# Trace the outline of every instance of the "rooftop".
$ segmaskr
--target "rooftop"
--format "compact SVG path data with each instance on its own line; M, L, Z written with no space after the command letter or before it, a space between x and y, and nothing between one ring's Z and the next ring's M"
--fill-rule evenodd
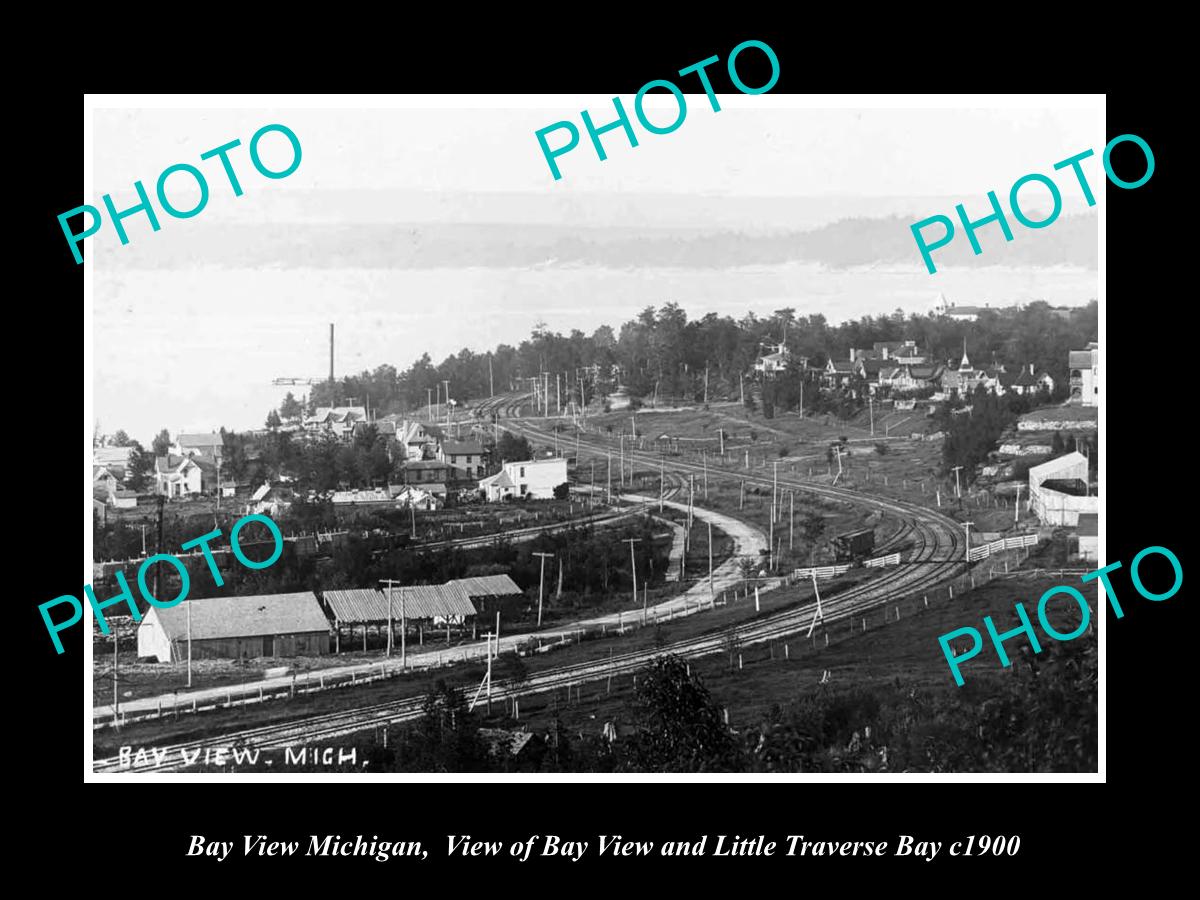
M218 433L190 433L190 434L179 434L176 443L182 447L214 447L223 446L223 437Z
M168 638L186 640L188 633L188 613L190 607L191 637L196 640L329 631L329 624L312 591L282 594L218 597L186 601L168 609L152 607L146 618L156 616Z

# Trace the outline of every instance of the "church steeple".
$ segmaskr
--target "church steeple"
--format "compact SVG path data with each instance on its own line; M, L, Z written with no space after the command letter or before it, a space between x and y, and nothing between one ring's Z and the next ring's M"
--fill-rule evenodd
M963 344L963 352L959 367L959 371L965 371L971 369L971 366L968 358L966 346L966 340L964 335Z

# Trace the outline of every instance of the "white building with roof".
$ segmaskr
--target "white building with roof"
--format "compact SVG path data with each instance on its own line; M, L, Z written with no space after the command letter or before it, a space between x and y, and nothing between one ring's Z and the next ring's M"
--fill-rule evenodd
M1069 402L1086 406L1100 406L1099 379L1099 353L1098 342L1089 342L1084 350L1069 350Z
M480 489L484 491L487 500L493 502L510 498L552 499L555 487L568 482L566 460L562 458L550 458L542 460L531 460L505 463L500 472L479 482Z
M1098 497L1090 495L1087 457L1078 452L1072 452L1029 469L1030 508L1044 525L1075 527L1082 514L1098 513Z

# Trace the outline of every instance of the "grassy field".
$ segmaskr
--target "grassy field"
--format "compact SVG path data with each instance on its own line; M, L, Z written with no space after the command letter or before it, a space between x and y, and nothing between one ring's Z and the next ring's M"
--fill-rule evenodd
M967 625L984 633L984 650L961 668L965 680L1007 678L984 631L981 617L991 614L1000 633L1020 624L1013 607L1019 599L1035 623L1037 601L1045 590L1060 584L1078 582L1039 575L998 578L950 600L942 590L926 609L902 608L900 620L878 614L868 619L865 633L858 622L843 625L827 648L821 639L814 646L798 635L788 639L786 655L783 642L742 647L737 653L710 656L690 662L692 672L701 676L718 704L728 711L731 726L754 724L774 706L798 699L817 689L820 684L868 686L885 683L948 691L958 690L938 641L938 636ZM629 727L634 687L631 675L614 679L611 694L603 681L582 685L568 700L566 691L521 699L521 724L534 730L545 730L556 711L562 724L576 732L596 734L611 720L621 732ZM1060 598L1048 607L1048 618L1059 632L1071 632L1079 623L1079 609L1067 599ZM515 727L519 724L506 715L492 715L485 724L492 727ZM1018 639L1005 644L1014 657ZM1093 631L1078 640L1096 640ZM1052 643L1042 635L1043 645Z

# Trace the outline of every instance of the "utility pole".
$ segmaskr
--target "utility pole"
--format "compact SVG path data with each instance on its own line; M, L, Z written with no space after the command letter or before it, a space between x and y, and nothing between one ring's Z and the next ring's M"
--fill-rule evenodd
M740 399L743 407L745 403L744 386L744 378L742 373L739 373L739 383Z
M706 407L708 404L709 372L709 365L706 361L704 384L704 403Z
M870 428L870 433L871 437L874 437L873 410L873 397L868 397L869 406Z
M187 626L187 687L192 687L192 639L191 610L190 601L186 601L187 603L186 610Z
M162 554L163 538L163 510L166 497L160 493L157 498L157 537L156 554ZM160 596L159 589L159 573L161 566L155 566L154 581L154 585L153 592L156 599Z
M694 474L689 474L689 488L688 511L688 528L690 532L694 519Z
M789 550L793 550L794 544L794 491L789 491Z
M415 503L410 494L409 502L411 525L411 537L414 541L417 537L415 519Z
M113 641L113 705L114 727L119 727L119 699L118 676L118 646L117 629L115 625L112 629Z
M659 508L660 516L663 512L665 485L665 455L660 454L660 485Z
M407 630L406 615L406 587L400 586L401 628L401 663L402 669L406 669L406 634ZM388 656L391 657L392 647L393 616L392 609L392 587L401 583L387 578L379 580L388 587L388 620L389 624L388 645Z
M817 575L814 567L811 571L813 586L817 607L809 630L806 637L811 637L816 624L818 620L823 621L823 614L817 581Z
M777 519L778 502L777 498L778 488L778 460L773 461L773 483L772 506L772 520Z
M713 555L712 532L712 524L709 520L707 524L708 537L709 580L710 597L715 596L713 584Z
M703 477L703 483L704 497L707 502L708 499L708 485L707 462L707 451L702 449Z
M492 356L490 352L488 358L489 380L489 387L490 397L494 397L494 389L493 366Z
M620 434L620 448L619 471L619 483L620 487L624 488L624 435Z
M722 459L722 465L724 465L724 442L723 427L719 429L720 452Z
M623 542L630 543L631 553L631 570L633 582L633 601L636 606L637 595L636 560L634 544L641 541L641 539L632 538L628 539L624 539ZM644 600L644 606L643 625L645 624L646 610L646 604Z
M387 585L388 613L388 632L386 650L386 657L390 659L392 655L393 643L393 584L389 581Z
M217 480L216 503L216 509L220 510L220 503L222 490L221 485L221 471L222 461L221 457L217 457Z
M611 452L610 450L606 452L607 464L606 494L607 500L607 505L612 505L611 480Z
M555 554L540 552L531 554L541 558L540 569L537 628L540 628L542 623L543 591L544 593L544 568L546 558L553 558Z
M1019 523L1019 508L1022 483L1018 481L1017 486L1016 500L1014 506L1014 524Z
M561 415L562 410L560 378L560 373L556 372L556 406L558 414Z
M959 471L964 467L960 465L952 467L955 474L956 482L956 497L961 499L961 492Z

